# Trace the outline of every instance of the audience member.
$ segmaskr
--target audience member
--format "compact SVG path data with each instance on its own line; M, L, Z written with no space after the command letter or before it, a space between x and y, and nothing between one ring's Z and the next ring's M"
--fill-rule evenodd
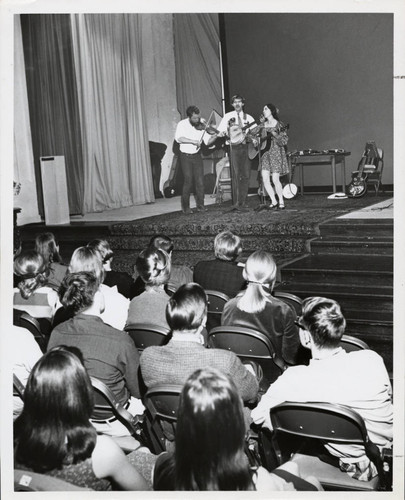
M35 365L26 384L24 410L14 423L14 434L15 468L26 469L56 477L79 486L99 490L117 489L128 490L145 490L149 488L143 476L130 463L124 453L110 437L97 434L89 419L93 410L93 390L87 373L79 357L79 352L62 347L47 352ZM136 455L143 453L138 451L132 454L132 461L136 463Z
M60 324L53 329L48 346L48 350L59 345L76 346L82 351L86 368L91 376L98 378L108 386L121 404L127 407L128 411L134 415L143 413L144 408L139 398L140 393L138 379L139 355L134 343L126 333L118 330L104 323L102 319L102 312L104 308L104 295L99 291L100 279L90 272L81 272L67 275L61 285L59 292L62 304L74 311L74 317ZM93 422L98 431L114 436L128 435L128 429L112 416L112 412L103 412L99 411Z
M42 256L36 251L31 250L22 252L14 259L14 273L18 288L14 288L14 294L13 307L18 310L25 311L33 317L38 319L44 334L49 333L52 319L59 304L57 292L46 285L47 281L48 271Z
M111 288L103 283L105 274L100 255L95 249L86 247L79 247L73 253L69 266L69 273L78 273L84 271L92 272L100 282L100 291L103 295L105 300L105 308L101 315L101 319L107 324L119 330L124 329L128 313L129 300L118 292L116 288ZM66 309L58 311L54 321L54 326L72 317L74 311Z
M198 262L195 267L193 277L194 281L199 284L206 290L215 290L224 293L229 297L233 297L245 286L245 280L243 276L243 264L236 262L242 251L241 239L230 231L224 231L215 236L214 245L215 259L211 260Z
M363 418L370 438L379 448L390 447L392 442L393 410L391 398L392 392L389 378L382 359L378 354L370 350L361 350L348 353L338 345L346 327L345 319L337 302L333 300L320 297L311 297L304 300L302 314L298 320L300 340L303 346L311 350L312 357L309 366L298 366L289 368L270 387L252 414L255 423L271 428L269 409L285 401L308 402L325 402L345 405L358 412ZM329 443L325 445L328 451L337 458L341 468L357 479L368 480L377 473L374 466L366 456L364 447L357 445Z
M193 281L193 272L187 265L172 264L174 244L173 240L168 236L161 234L157 234L151 238L148 246L157 249L163 250L169 254L172 263L170 276L168 284L172 287L176 289L183 284L185 284ZM135 281L132 294L132 298L139 295L145 290L145 283L139 275Z
M158 457L154 473L154 490L208 491L233 490L255 490L259 491L312 490L322 489L318 481L314 478L301 479L298 475L298 466L290 462L270 473L262 467L251 468L247 457L244 452L246 430L244 421L242 401L232 378L213 368L205 368L193 372L186 382L180 397L174 453L163 453Z
M215 367L221 370L232 378L237 386L244 401L251 402L256 401L258 390L258 382L255 376L245 367L237 356L232 352L220 349L208 349L203 346L204 341L201 333L205 325L207 316L207 299L204 291L197 283L189 283L180 287L170 299L167 306L166 315L168 324L172 331L172 337L166 346L154 346L146 348L141 355L141 371L145 384L149 388L162 383L169 384L183 384L189 375L197 368Z
M47 280L47 285L57 291L67 271L67 266L63 264L62 258L59 253L59 246L56 241L53 233L49 232L38 234L35 240L35 250L42 255L45 264L49 270L49 274Z
M145 291L140 295L132 299L129 306L127 325L134 323L145 323L168 327L165 312L169 296L164 289L169 280L171 271L171 261L170 257L165 251L150 247L141 252L136 261L136 268L145 285Z
M295 364L299 345L298 329L294 323L295 316L291 308L285 303L271 295L276 278L277 267L272 255L264 251L259 250L250 255L243 271L243 275L247 283L247 288L225 304L221 320L222 325L240 326L255 329L265 334L271 341L278 355L290 364Z
M16 375L20 382L25 386L29 375L34 365L42 355L41 349L35 339L31 332L24 328L12 325L11 328L11 335L6 338L7 345L9 346L8 357L11 358L13 366L13 374ZM15 395L13 398L13 415L14 419L20 414L23 406L23 403L20 397Z
M111 266L114 254L107 240L97 239L88 243L87 247L92 248L99 252L103 265L105 275L103 283L107 286L112 287L117 286L118 292L127 298L131 298L131 288L134 283L132 278L128 273L112 270Z

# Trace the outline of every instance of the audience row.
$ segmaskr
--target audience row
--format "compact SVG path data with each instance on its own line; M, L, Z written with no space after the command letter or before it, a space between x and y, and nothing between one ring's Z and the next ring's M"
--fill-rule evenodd
M238 237L225 230L215 238L215 259L198 263L193 270L171 264L172 241L160 235L137 257L136 268L145 288L124 273L111 274L112 252L107 242L99 239L75 250L68 267L61 264L57 244L50 233L37 238L35 250L22 253L15 258L14 269L17 287L14 291L14 307L41 319L47 318L52 326L46 355L26 343L30 358L18 375L24 384L31 369L25 394L35 393L41 372L45 373L48 406L38 409L40 396L26 397L22 412L15 422L15 458L17 466L58 475L63 470L62 476L74 482L77 474L96 489L101 487L96 480L110 479L104 486L125 489L145 489L152 484L152 469L156 458L145 449L124 457L106 436L118 437L128 434L128 430L109 411L94 413L91 398L83 397L83 406L72 403L79 378L83 390L92 393L87 376L97 377L110 388L118 401L133 415L143 415L142 387L151 388L159 384L177 384L183 386L173 452L160 457L156 463L154 488L199 490L220 489L321 489L315 478L302 483L296 464L288 464L282 474L251 470L243 451L245 431L253 424L270 428L269 413L272 407L283 401L323 401L347 405L359 412L364 419L371 439L381 449L392 445L392 389L382 358L370 350L347 353L338 345L345 329L345 318L335 300L316 297L305 299L301 316L297 318L292 309L272 294L277 272L276 262L269 253L259 250L251 254L244 265L236 262L242 248ZM230 350L207 348L204 338L207 320L207 297L204 289L221 291L229 296L221 318L222 324L254 328L270 338L279 357L290 367L272 384L264 395L259 392L260 370L256 363L245 364ZM367 480L377 473L361 446L325 445L340 468L359 480ZM171 334L167 345L149 347L140 354L124 326L136 322L158 324L170 328ZM35 440L27 429L46 407L49 415ZM121 472L106 460L111 456L118 464L128 459L142 474L140 463L148 465L143 477L122 465ZM309 365L296 365L299 346L310 349L312 357ZM49 449L39 442L50 433L55 441ZM68 426L80 428L82 444L74 443L78 429L67 432ZM60 397L51 396L63 379L65 386ZM140 291L131 301L118 290L129 292ZM36 459L33 451L39 447L44 448ZM65 426L64 439L56 434ZM15 328L16 338L23 338L22 332ZM101 463L99 450L104 450L105 460ZM169 282L172 286L172 295L167 294ZM80 412L80 420L73 416L75 411ZM66 476L66 465L72 475ZM15 357L22 355L16 348Z

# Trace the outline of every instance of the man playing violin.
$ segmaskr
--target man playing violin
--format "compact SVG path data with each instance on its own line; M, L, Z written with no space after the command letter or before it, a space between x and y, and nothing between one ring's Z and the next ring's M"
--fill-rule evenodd
M245 131L254 126L255 120L243 110L245 99L241 96L237 94L231 98L231 104L235 110L225 114L218 127L221 136L228 135L230 144L230 157L232 169L232 197L233 203L232 210L243 211L241 212L249 211L246 203L248 192L251 166L251 162L248 156L248 149Z
M180 146L180 161L184 179L181 198L181 206L184 214L190 214L194 212L190 209L190 193L192 188L193 180L195 185L196 211L203 212L207 210L204 206L204 174L203 161L201 155L201 146L203 142L208 146L214 143L218 136L216 133L209 135L206 131L206 126L202 123L199 108L193 105L188 107L186 111L187 118L180 121L177 125L175 135L175 140Z

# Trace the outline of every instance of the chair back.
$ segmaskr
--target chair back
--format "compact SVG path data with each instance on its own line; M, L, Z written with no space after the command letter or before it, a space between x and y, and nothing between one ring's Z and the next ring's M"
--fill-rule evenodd
M350 443L364 446L367 457L373 462L379 473L380 482L384 482L385 476L383 470L382 458L379 449L369 438L363 418L355 411L348 407L343 405L319 402L307 403L285 402L270 409L270 418L273 429L273 446L277 457L281 460L283 453L279 446L278 433L285 433L296 436L318 440L324 442L346 444Z
M275 381L278 377L287 367L283 359L278 356L270 339L264 334L253 329L235 326L221 326L212 329L209 333L208 338L208 344L210 347L223 349L233 351L242 361L253 361L259 364L263 371L263 380L261 384L261 389L267 388L269 384Z
M37 473L20 469L14 469L14 492L27 492L50 491L91 491L91 488L80 487L68 482L55 477L44 474Z
M166 450L167 441L173 441L175 433L175 426L177 419L177 415L179 403L179 399L183 386L181 385L157 385L147 391L143 399L146 410L146 429L149 440L149 446L152 452L156 454Z
M296 316L300 316L302 312L302 299L299 297L291 293L282 291L274 290L272 293L274 297L279 298L277 299L281 300L289 305L296 315Z
M130 435L137 439L141 440L141 428L142 418L136 415L134 416L118 401L113 393L105 383L94 377L90 377L93 388L95 392L95 403L92 418L93 421L103 420L102 414L111 414L125 426L128 430ZM103 418L109 418L108 416Z
M21 327L25 328L31 332L43 353L45 352L48 340L46 336L43 333L39 321L28 313L15 309L13 309L13 324Z
M171 296L176 292L177 288L177 286L173 283L168 282L165 286L165 290L168 295Z
M205 290L206 295L208 300L207 317L207 330L209 331L215 327L220 326L221 322L221 317L225 304L229 301L229 296L221 292L214 290Z
M355 337L347 335L343 335L341 339L339 344L346 352L350 352L367 349L370 349L367 343Z
M13 373L13 395L16 396L20 397L23 402L24 400L24 394L25 388L23 384L19 378Z
M166 344L170 337L170 329L162 326L150 324L140 323L133 323L126 326L125 330L133 340L139 352L143 351L146 348L152 346L160 346Z

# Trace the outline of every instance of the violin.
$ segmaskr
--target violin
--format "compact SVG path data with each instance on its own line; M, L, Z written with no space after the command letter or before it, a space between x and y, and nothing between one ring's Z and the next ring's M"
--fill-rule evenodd
M221 133L217 129L207 123L205 119L201 118L200 117L200 121L197 124L193 124L193 125L196 129L200 131L204 131L211 135L217 134Z

